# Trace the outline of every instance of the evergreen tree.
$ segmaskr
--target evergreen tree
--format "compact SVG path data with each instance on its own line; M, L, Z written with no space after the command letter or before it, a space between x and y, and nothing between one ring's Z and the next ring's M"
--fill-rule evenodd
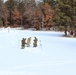
M76 0L56 0L56 4L57 2L55 9L54 8L55 12L55 15L53 21L55 25L60 25L65 27L65 35L67 35L67 31L68 27L71 29L76 27L76 21L75 23L76 19Z
M47 2L54 10L54 8L56 4L56 0L43 0L43 2Z

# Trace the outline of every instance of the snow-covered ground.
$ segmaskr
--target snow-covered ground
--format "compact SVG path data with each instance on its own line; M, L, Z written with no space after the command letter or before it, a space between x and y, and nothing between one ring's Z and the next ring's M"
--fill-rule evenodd
M1 29L0 30L0 75L76 75L76 38L72 38L62 37L61 36L65 34L62 32L45 31L32 31L24 30L10 29L9 33L8 30L8 29L3 28ZM26 38L30 37L32 38L31 43L31 47L25 47L25 49L21 49L21 40L23 37ZM32 44L35 36L38 38L38 47L35 48L34 49Z

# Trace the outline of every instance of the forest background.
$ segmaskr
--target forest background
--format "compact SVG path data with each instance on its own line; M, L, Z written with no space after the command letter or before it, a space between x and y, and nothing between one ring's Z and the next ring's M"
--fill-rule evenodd
M46 30L50 30L51 28L56 31L56 30L61 31L65 31L65 35L67 36L67 30L72 36L72 33L75 37L76 35L76 0L44 0L40 2L36 2L35 0L8 0L5 2L2 0L0 0L0 27L9 27L7 26L14 27L23 27L24 29L31 28L35 28L37 30L41 30L45 28Z

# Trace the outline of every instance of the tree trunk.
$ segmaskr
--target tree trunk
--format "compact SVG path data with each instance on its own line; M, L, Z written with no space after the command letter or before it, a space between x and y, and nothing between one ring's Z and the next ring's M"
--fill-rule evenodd
M7 15L5 15L5 25L7 28L7 21L8 23L7 16Z
M10 12L10 26L12 26L12 21L11 14L11 10Z
M3 26L5 26L5 22L3 16L2 19Z
M23 25L23 18L21 18L21 28Z
M44 16L42 16L42 30L44 27Z

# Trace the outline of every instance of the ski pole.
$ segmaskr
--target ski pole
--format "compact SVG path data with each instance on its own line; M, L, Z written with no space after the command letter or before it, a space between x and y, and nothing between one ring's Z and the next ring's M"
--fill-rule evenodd
M42 51L42 44L40 39L40 47Z

